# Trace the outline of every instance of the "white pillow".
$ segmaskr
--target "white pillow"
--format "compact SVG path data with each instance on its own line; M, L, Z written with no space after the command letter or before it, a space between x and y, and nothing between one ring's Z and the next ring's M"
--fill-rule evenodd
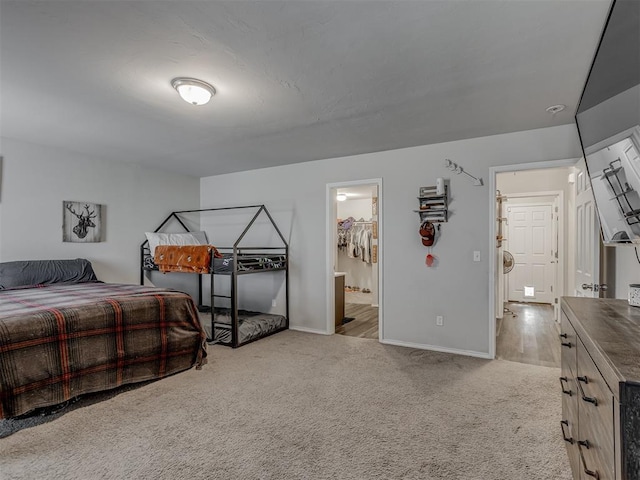
M155 255L155 250L158 245L206 245L208 242L205 231L200 231L198 232L172 233L163 233L145 232L149 245L150 253L152 257Z

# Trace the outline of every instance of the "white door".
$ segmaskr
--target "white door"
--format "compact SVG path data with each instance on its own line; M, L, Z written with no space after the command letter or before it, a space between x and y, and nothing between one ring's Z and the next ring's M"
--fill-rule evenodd
M599 277L599 225L593 195L584 160L580 160L576 165L575 187L576 191L576 234L575 257L575 277L574 296L599 297L598 291L592 286L598 285Z
M538 205L521 205L508 207L507 211L508 225L507 249L514 257L515 265L512 271L508 274L509 296L509 301L524 302L554 303L554 286L556 274L556 261L555 254L556 250L553 235L553 206L548 203Z

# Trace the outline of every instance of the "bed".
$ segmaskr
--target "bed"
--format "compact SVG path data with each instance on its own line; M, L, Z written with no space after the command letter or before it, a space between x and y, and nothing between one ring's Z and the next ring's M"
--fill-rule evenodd
M156 271L166 273L177 272L198 274L198 308L204 315L203 321L210 333L208 341L235 348L284 330L289 327L289 288L288 284L289 246L267 209L264 205L213 208L172 212L153 232L145 232L147 238L141 245L141 261L140 284L144 285L147 274ZM284 315L272 313L250 311L241 309L239 278L259 273L269 287L281 281L284 293ZM247 211L244 227L231 246L211 245L218 228L225 228L224 218L217 221L214 214L231 211ZM257 225L256 220L262 216L266 217L263 243L258 239L252 240L263 246L243 247L243 240ZM206 232L189 230L188 214L198 215L201 222L209 226L214 234L210 235ZM160 232L171 221L177 222L184 231L172 233ZM227 284L216 290L214 277L229 279ZM203 276L208 276L208 305L204 304L205 298ZM266 310L270 307L268 302L257 307ZM248 296L253 296L253 292L242 290ZM275 239L274 243L269 243L270 234ZM213 309L213 320L210 314Z
M83 394L116 388L122 385L161 378L193 367L200 368L206 361L206 335L199 321L195 304L189 295L170 289L124 284L108 284L97 281L88 261L74 260L10 262L0 264L0 389L0 418L9 418L21 415L42 407L56 405Z

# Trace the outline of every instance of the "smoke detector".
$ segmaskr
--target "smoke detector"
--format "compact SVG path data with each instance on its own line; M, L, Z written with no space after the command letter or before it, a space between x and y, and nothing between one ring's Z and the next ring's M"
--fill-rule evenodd
M549 114L554 115L562 111L566 108L566 106L562 104L556 104L558 105L553 105L546 108L546 112L551 113Z

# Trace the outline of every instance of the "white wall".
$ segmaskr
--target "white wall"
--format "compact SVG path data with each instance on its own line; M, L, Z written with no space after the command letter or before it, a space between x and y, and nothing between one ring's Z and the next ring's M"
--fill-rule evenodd
M616 272L615 279L616 283L615 298L628 298L628 292L629 284L640 284L640 262L636 255L636 247L625 245L612 247L606 247L616 249L615 255L616 261ZM640 246L637 248L640 255Z
M384 242L382 283L383 293L384 338L386 342L486 355L489 350L489 248L494 248L494 242L489 243L489 209L495 195L486 187L475 187L466 175L454 175L444 167L444 159L449 158L473 175L487 180L490 166L559 159L574 158L581 154L574 125L558 127L333 159L210 177L201 179L201 208L258 203L266 204L290 243L290 268L291 326L325 332L327 325L326 299L327 249L326 184L373 178L383 178L382 198L383 224L381 230ZM448 179L450 196L450 221L444 224L433 253L438 259L437 265L429 268L425 264L426 248L422 245L418 234L417 197L420 186L434 184L437 177ZM483 261L476 263L472 261L473 250L480 250ZM444 315L444 327L435 326L435 315Z
M356 198L354 199L348 199L341 202L337 202L337 212L338 218L343 220L351 216L358 220L363 219L368 222L372 217L372 202L371 198Z
M35 259L87 258L91 261L99 279L108 282L139 283L139 246L145 239L144 232L154 230L172 210L199 208L199 179L129 164L86 157L58 149L34 145L2 138L3 166L0 205L0 261ZM85 201L105 205L103 220L106 226L105 242L97 243L62 243L62 204L63 200Z

